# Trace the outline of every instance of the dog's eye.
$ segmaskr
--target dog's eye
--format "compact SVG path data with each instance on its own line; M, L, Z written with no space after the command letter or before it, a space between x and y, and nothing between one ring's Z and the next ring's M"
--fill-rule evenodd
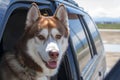
M45 40L45 37L41 35L40 35L37 37L41 40Z
M56 35L55 38L57 39L61 39L62 36L60 35Z

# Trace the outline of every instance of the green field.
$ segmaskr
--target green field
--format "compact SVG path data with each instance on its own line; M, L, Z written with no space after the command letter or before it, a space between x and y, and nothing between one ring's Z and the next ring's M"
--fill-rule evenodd
M98 28L101 29L120 29L120 23L115 23L111 24L97 24Z

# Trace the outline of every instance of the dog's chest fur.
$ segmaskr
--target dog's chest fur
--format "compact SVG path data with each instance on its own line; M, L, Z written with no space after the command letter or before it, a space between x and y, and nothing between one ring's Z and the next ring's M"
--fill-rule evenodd
M4 56L2 61L0 65L0 80L48 80L48 78L44 76L45 77L42 77L38 78L36 74L36 71L28 67L23 64L22 65L22 60L18 59L20 60L17 59L16 55L13 54L15 53L6 53L5 56ZM3 77L4 76L6 77Z

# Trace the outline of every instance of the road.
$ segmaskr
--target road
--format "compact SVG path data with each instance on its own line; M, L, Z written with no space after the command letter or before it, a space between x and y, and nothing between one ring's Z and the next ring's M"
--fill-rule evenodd
M115 63L118 63L117 67L119 65L120 68L120 30L99 30L100 32L100 34L102 38L105 48L106 54L107 69L107 73L110 71L112 72L112 76L114 72L114 76L116 76L117 73L118 75L118 71L119 71L119 75L120 74L120 70L119 70L116 70L116 68L112 68L117 64ZM120 78L116 78L118 79L114 78L114 80L120 80ZM109 79L107 77L107 80L113 80L113 78ZM108 44L110 45L106 47L105 45L109 45ZM114 69L114 70L111 71L112 70L110 69ZM109 47L112 46L111 48ZM111 77L111 74L110 75Z
M120 44L120 30L109 30L111 29L105 30L107 29L103 30L99 29L101 30L99 30L104 43L105 44Z

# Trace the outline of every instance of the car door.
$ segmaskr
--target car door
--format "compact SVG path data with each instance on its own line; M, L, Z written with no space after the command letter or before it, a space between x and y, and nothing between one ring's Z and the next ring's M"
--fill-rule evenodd
M81 79L81 76L83 80L94 80L99 78L99 72L103 70L99 69L101 65L101 62L103 63L104 61L103 56L98 55L99 53L103 54L104 52L104 51L103 47L99 46L101 45L100 41L101 42L98 31L97 31L95 27L94 29L89 26L92 26L88 24L86 20L86 16L88 15L87 13L83 11L83 9L73 6L73 3L72 5L68 4L67 4L66 0L65 1L65 2L63 1L62 3L66 4L66 7L68 11L69 19L70 34L70 38L71 42L70 44L72 44L72 48L71 48L73 52L72 54L75 55L74 59L77 72L76 70L76 72ZM92 32L96 31L95 32L95 33ZM100 64L98 64L99 62Z

